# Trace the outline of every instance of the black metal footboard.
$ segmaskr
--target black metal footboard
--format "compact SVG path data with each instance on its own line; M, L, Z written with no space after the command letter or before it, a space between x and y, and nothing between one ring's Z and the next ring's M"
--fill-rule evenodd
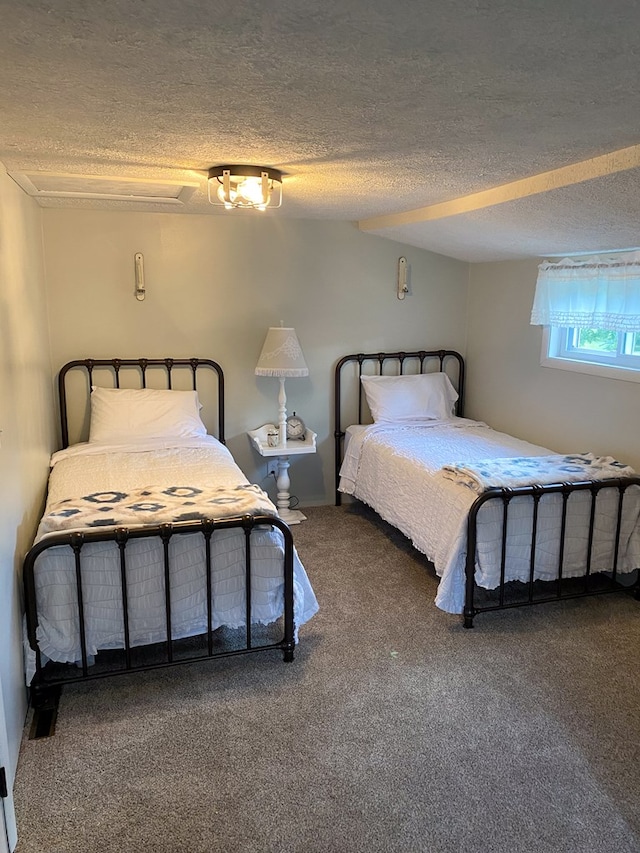
M64 533L47 536L31 549L24 562L24 577L26 624L29 644L35 655L35 675L31 683L31 699L34 707L46 705L63 684L165 667L213 658L277 649L281 650L285 661L293 661L295 640L294 611L294 549L291 531L281 519L268 515L260 515L160 525L152 527ZM80 656L76 662L63 664L45 660L38 641L39 617L36 591L37 561L47 550L67 546L65 558L71 561L69 570L76 580L68 592L77 621L80 641ZM172 627L172 540L186 535L203 537L204 564L200 573L206 588L206 623L202 633L195 632L201 641L195 649L174 638ZM153 644L153 655L141 661L140 647L131 636L132 578L127 546L139 539L153 540L161 555L155 581L164 599L164 641ZM212 553L214 540L220 531L236 529L244 540L244 625L231 647L221 646L214 625L214 597L215 557ZM113 569L107 582L116 591L111 594L122 619L122 641L116 649L99 653L94 664L87 636L91 628L87 600L87 575L85 555L88 544L114 542ZM283 584L282 619L278 621L278 637L282 622L282 637L273 641L263 632L256 640L256 627L252 615L252 581L254 566L251 543L258 530L278 529L282 535L282 574ZM108 665L98 665L98 657L109 657ZM280 556L279 547L274 543L275 553Z
M629 505L638 499L637 490L640 485L640 476L625 478L509 488L491 488L480 495L470 509L467 525L466 582L465 591L464 626L471 629L475 615L482 612L621 591L634 593L640 599L640 576L627 586L619 582L619 563L632 527L637 525L637 511ZM480 537L478 522L481 511L490 506L501 515L501 536L496 543L495 552L499 569L499 582L483 602L478 601L479 593L485 596L476 583ZM523 498L530 502L530 535L526 560L528 565L526 578L513 582L508 554L509 516L515 500ZM571 512L578 495L582 495L581 519L584 523L582 534L584 538L584 563L580 574L567 566L567 558ZM595 540L603 535L603 525L598 502L606 499L615 501L609 514L610 529L604 533L610 539L609 558L604 564L601 556L595 553ZM553 579L541 580L538 568L538 556L542 545L548 546L551 538L550 549L555 555ZM541 509L548 500L555 500L551 514L556 520L550 531L541 525Z

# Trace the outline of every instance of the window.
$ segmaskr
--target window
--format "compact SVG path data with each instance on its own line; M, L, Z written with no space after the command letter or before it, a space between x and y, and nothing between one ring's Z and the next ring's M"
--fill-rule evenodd
M586 329L552 326L544 329L541 362L543 366L552 367L640 382L640 333L626 333L600 329Z
M546 262L540 265L531 320L532 324L544 325L542 365L640 382L640 252L635 252L610 258L566 259L556 263Z
M557 356L578 361L597 363L636 369L640 369L640 333L622 333L609 330L597 329L560 328L556 327L558 335L558 347Z

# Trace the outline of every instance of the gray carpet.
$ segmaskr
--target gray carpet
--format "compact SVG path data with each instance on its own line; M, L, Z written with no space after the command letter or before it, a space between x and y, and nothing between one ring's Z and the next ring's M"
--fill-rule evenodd
M294 528L294 539L320 601L321 612L302 629L294 663L284 664L278 653L234 658L64 688L55 737L23 742L15 792L20 834L18 853L96 853L104 851L179 851L183 853L349 853L393 851L491 853L631 853L640 851L640 710L640 604L627 596L608 596L478 616L474 630L463 630L460 619L438 611L433 604L436 580L428 562L399 535L364 507L306 509L309 520Z

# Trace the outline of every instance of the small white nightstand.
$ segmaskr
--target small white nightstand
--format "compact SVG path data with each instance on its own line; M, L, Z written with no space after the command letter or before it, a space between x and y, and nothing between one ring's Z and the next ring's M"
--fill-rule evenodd
M307 519L301 511L290 509L290 480L288 472L289 464L289 456L316 453L316 434L307 428L304 442L296 439L287 441L286 445L274 447L267 445L267 432L275 430L274 424L266 424L258 429L248 432L249 439L253 447L264 457L276 457L278 462L277 487L277 498L276 502L279 516L288 524L295 524Z

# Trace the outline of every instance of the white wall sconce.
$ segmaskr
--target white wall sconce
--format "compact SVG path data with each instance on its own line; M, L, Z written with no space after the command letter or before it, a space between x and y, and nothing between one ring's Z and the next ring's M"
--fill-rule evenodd
M145 299L146 291L144 276L144 261L142 253L137 253L134 255L135 273L135 296L138 301L142 301Z
M397 298L402 301L409 292L408 281L408 267L406 257L401 257L398 259L397 278Z
M282 171L268 167L247 165L222 165L209 169L208 184L208 199L211 204L222 205L227 209L234 208L264 210L268 207L277 208L281 206L282 198Z

